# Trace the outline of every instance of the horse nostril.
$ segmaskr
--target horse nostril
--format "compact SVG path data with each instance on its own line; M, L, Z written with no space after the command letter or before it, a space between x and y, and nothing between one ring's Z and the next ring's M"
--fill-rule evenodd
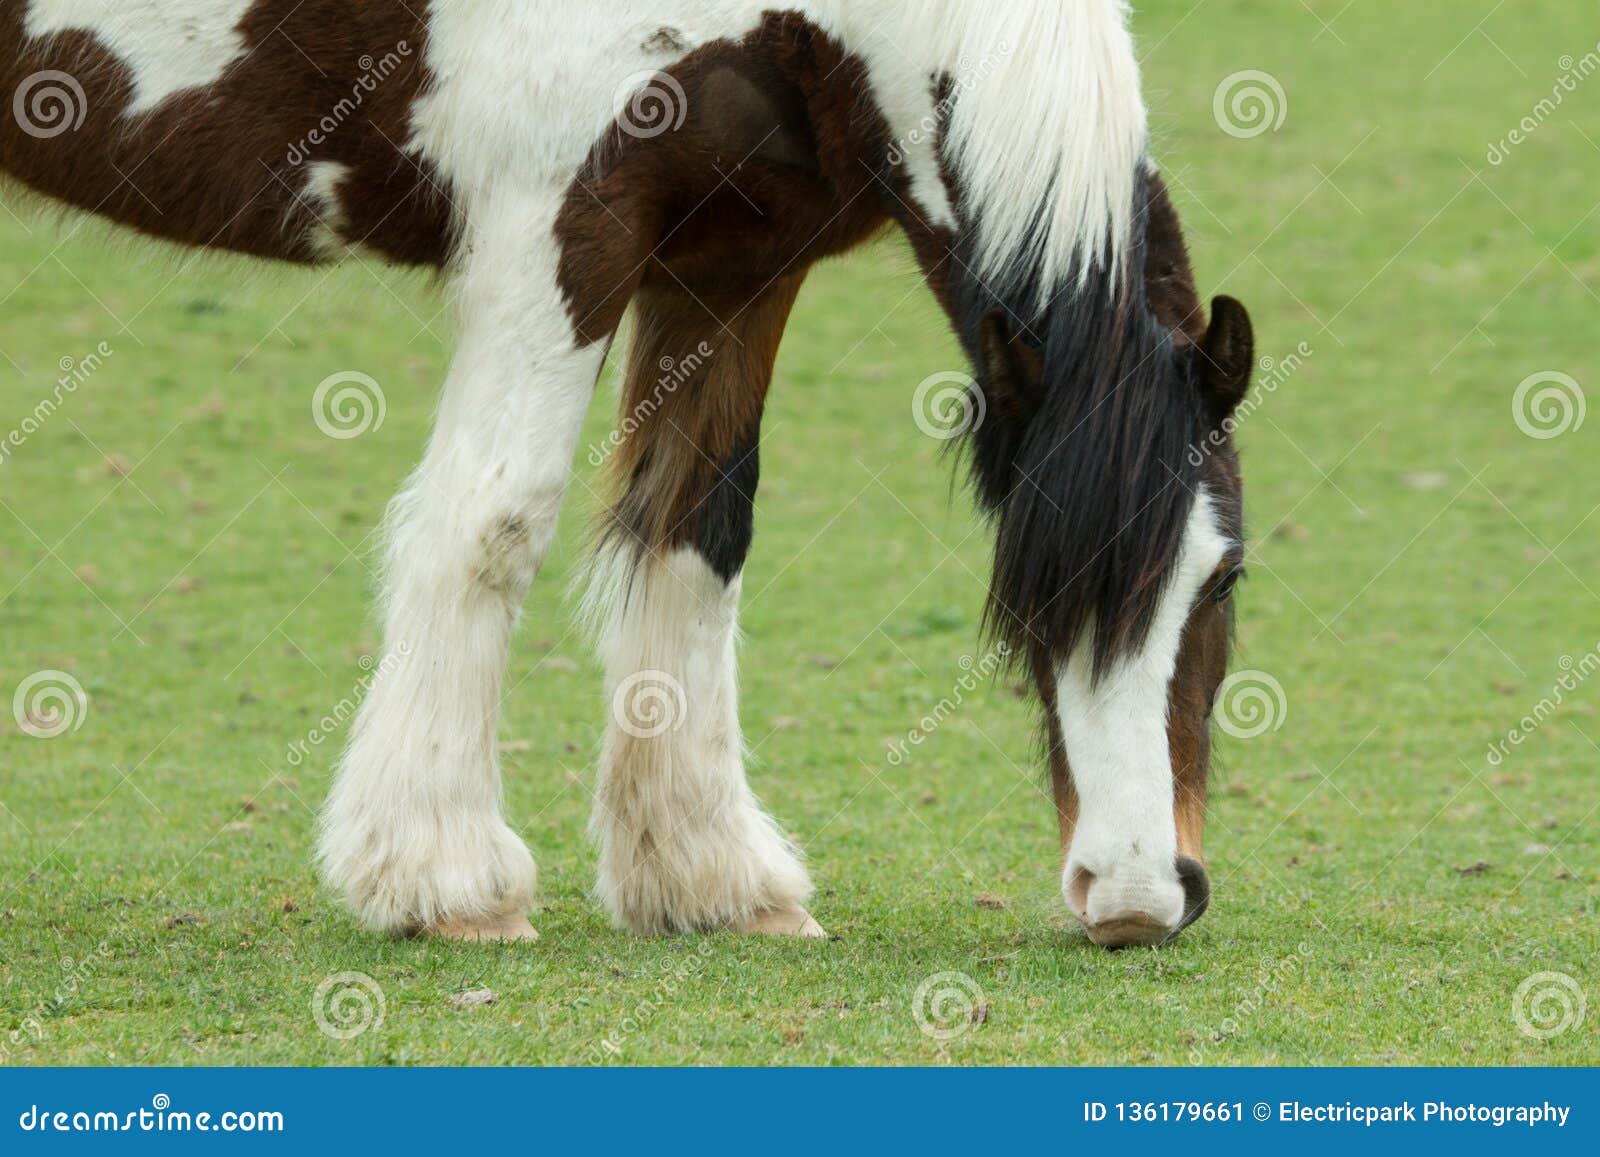
M1208 908L1210 897L1210 887L1208 875L1203 865L1192 857L1180 855L1176 863L1177 872L1184 891L1184 915L1173 935L1192 924L1202 916Z
M1087 913L1089 892L1097 877L1094 873L1085 868L1079 867L1072 872L1066 891L1066 898L1069 905L1080 917Z

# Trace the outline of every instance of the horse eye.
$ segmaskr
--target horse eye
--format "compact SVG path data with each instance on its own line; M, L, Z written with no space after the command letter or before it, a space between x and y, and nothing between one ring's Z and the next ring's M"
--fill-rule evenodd
M1225 602L1231 597L1238 582L1243 575L1243 568L1239 567L1229 572L1217 585L1213 590L1212 595L1213 601L1219 603Z

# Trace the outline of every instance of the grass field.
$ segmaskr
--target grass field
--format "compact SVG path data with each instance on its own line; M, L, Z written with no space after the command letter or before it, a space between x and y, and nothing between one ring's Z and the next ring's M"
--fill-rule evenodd
M816 272L782 355L766 437L757 547L747 577L742 691L755 787L812 856L828 943L776 943L733 936L644 942L613 931L589 895L595 857L583 834L606 700L565 598L594 504L585 449L560 543L527 609L503 722L508 808L542 868L538 945L511 947L387 941L362 933L314 882L310 835L340 737L300 759L293 746L358 689L372 651L373 532L384 503L419 455L448 350L441 300L426 281L352 265L330 275L197 263L33 216L0 213L0 435L54 391L64 357L97 368L0 466L0 690L8 698L38 671L68 672L88 696L66 735L40 740L0 710L0 1060L16 1064L1600 1063L1600 1010L1580 1018L1576 993L1600 999L1599 686L1584 685L1600 641L1599 421L1535 439L1514 416L1514 394L1531 375L1559 372L1593 392L1600 275L1600 90L1580 87L1551 113L1533 112L1596 37L1565 3L1162 0L1137 5L1160 153L1188 224L1202 288L1246 301L1278 383L1243 424L1253 576L1241 592L1238 668L1266 673L1284 690L1281 726L1251 739L1222 737L1209 833L1214 909L1173 948L1104 954L1072 927L1057 893L1055 826L1034 759L1033 709L1004 682L983 688L898 767L887 748L958 685L977 640L989 540L909 409L917 382L958 362L931 300L896 242ZM377 378L388 401L383 425L351 440L326 438L311 418L316 384L350 369ZM1212 108L1222 78L1253 68L1282 85L1282 127L1253 137L1225 133ZM1530 114L1538 125L1495 166L1487 150ZM585 444L605 437L616 387L610 373ZM321 985L334 1029L321 1031L312 1008ZM1489 756L1526 715L1532 733Z

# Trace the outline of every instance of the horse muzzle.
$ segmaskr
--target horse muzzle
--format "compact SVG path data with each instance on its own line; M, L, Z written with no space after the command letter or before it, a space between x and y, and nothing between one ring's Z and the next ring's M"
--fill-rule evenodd
M1099 875L1083 867L1069 868L1064 891L1066 901L1094 943L1109 949L1157 945L1168 942L1203 915L1209 906L1210 886L1205 867L1195 858L1179 855L1171 875L1129 870Z

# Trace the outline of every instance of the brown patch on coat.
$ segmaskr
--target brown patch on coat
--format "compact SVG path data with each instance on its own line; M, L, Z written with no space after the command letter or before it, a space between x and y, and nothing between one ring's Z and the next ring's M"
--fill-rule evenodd
M713 322L727 325L780 278L802 275L814 262L858 246L890 220L883 196L873 195L874 173L862 159L885 153L888 127L862 94L868 91L862 69L834 42L797 14L770 14L743 41L712 41L665 71L684 94L685 122L680 128L648 138L631 135L619 123L598 143L571 188L554 230L563 250L559 276L575 329L588 344L609 339L639 288L676 286L709 303Z
M649 551L669 549L694 539L696 513L740 452L749 452L758 433L777 352L804 274L790 274L746 304L715 296L708 301L689 291L652 283L638 292L637 326L622 394L622 415L637 426L614 453L610 467L620 501L614 517L634 547ZM691 374L673 388L662 388L662 367L698 354L709 349Z
M1169 690L1168 739L1174 777L1176 826L1179 852L1203 863L1203 839L1211 749L1210 718L1215 694L1227 671L1230 632L1229 609L1202 594L1185 629L1173 681Z
M637 305L638 329L620 405L626 437L611 463L621 495L615 521L639 550L661 550L692 538L695 512L741 454L753 452L779 343L796 295L813 263L858 246L897 218L907 225L937 287L950 240L921 227L887 160L889 128L869 100L865 70L840 45L797 14L769 14L745 40L709 43L666 70L685 95L686 121L678 130L641 140L617 126L594 150L569 192L555 228L562 250L559 276L574 328L588 344L611 339L630 303ZM707 346L713 351L688 379L662 390L662 371Z
M23 33L27 4L0 5L0 91L10 95L35 72L60 71L74 77L84 91L84 120L78 129L47 138L29 134L8 108L0 120L0 171L33 191L164 240L280 260L315 264L330 256L318 242L332 223L321 219L324 208L305 200L309 162L334 162L350 170L340 184L338 233L347 243L367 245L399 263L439 266L447 259L451 232L449 203L434 172L404 151L413 103L425 88L423 6L339 3L335 0L258 0L237 26L247 52L214 85L177 92L152 110L126 118L135 83L129 68L91 33L76 30L30 40ZM364 57L385 64L385 75L317 146L304 145L301 164L290 158L357 89Z

